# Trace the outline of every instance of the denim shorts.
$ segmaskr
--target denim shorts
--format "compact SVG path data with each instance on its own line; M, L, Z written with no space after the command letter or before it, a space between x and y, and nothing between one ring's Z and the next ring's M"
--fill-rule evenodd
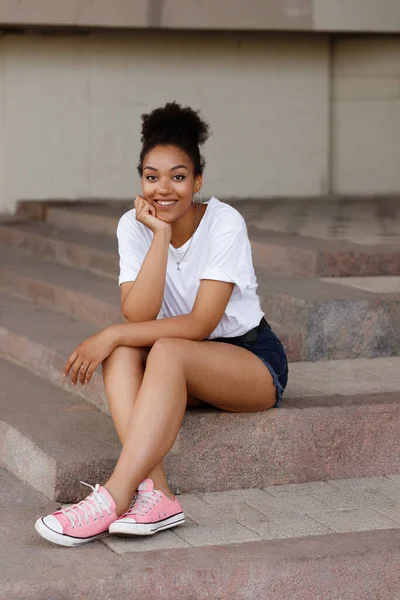
M245 348L260 358L271 374L273 379L276 390L276 402L274 407L278 408L281 404L282 395L288 381L288 363L286 353L281 342L272 330L269 324L258 335L257 339L253 342L246 343L241 342L229 341L229 338L220 338L218 341L229 343Z

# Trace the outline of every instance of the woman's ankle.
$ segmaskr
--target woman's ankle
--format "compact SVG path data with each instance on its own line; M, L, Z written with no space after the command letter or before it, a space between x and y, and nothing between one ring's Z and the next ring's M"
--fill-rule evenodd
M121 493L119 491L111 482L107 482L104 486L114 501L116 509L116 513L117 517L122 516L129 508L131 504L133 497L129 498Z
M171 500L175 500L175 496L171 490L167 486L157 487L155 484L154 488L155 490L160 491L168 498Z

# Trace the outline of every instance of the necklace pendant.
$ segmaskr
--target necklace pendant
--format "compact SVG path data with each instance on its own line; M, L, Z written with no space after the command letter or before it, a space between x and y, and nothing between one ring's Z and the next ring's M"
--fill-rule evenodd
M180 267L180 263L177 263L177 270L180 271L181 270Z

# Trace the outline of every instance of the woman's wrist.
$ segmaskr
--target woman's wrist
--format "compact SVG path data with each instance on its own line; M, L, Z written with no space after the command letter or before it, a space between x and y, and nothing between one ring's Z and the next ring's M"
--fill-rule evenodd
M166 228L164 229L165 228L161 229L160 229L155 232L153 232L153 241L159 241L162 243L166 243L167 245L169 244L171 240L172 234L171 230Z
M114 349L118 346L123 344L123 329L121 329L125 326L122 324L116 324L118 325L113 325L109 327L104 330L109 338L110 342Z

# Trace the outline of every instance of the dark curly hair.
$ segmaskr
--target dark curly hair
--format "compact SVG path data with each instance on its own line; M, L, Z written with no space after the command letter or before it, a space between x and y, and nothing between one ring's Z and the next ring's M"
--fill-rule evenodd
M194 176L200 175L204 172L205 160L201 155L199 149L199 145L203 144L209 136L209 125L199 115L199 111L195 111L189 107L183 107L175 102L171 102L162 107L158 108L147 114L142 114L142 135L141 140L143 144L140 156L140 161L138 167L138 171L141 177L143 174L143 161L147 153L156 146L161 145L172 145L184 150L193 163L194 169Z

